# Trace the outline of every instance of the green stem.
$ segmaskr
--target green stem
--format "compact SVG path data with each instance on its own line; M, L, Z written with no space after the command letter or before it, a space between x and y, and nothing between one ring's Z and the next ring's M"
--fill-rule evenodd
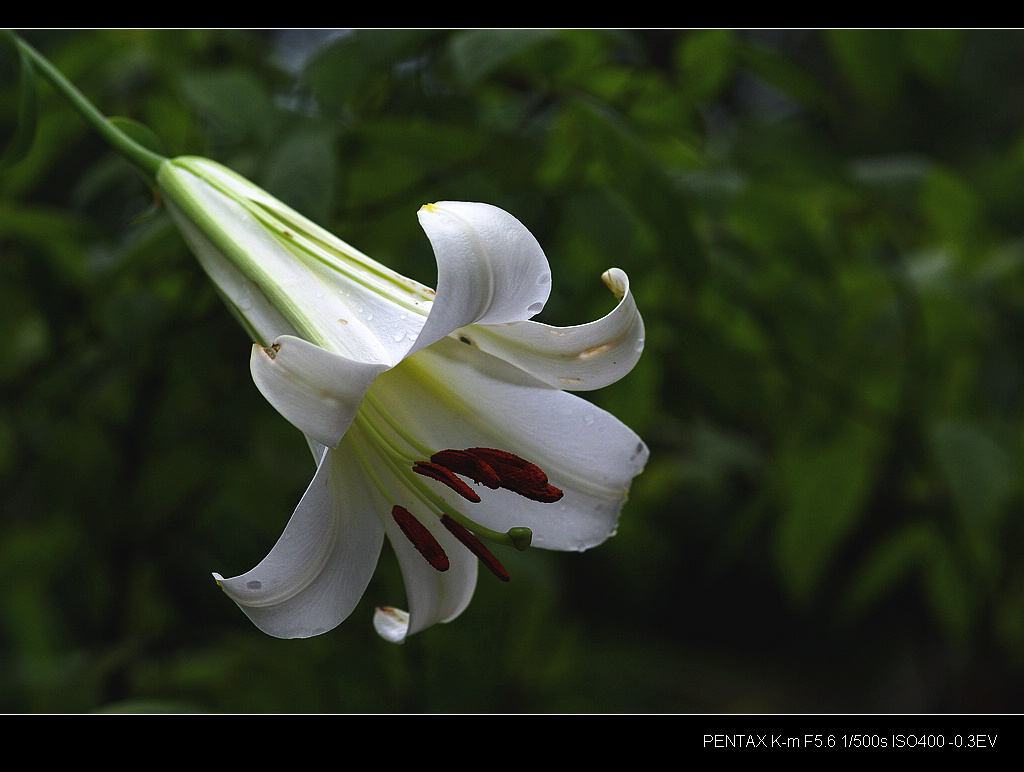
M112 147L145 172L155 175L161 163L167 159L140 145L115 127L96 107L41 54L11 31L10 37L18 47L32 62L51 85L71 102L77 111L95 128Z

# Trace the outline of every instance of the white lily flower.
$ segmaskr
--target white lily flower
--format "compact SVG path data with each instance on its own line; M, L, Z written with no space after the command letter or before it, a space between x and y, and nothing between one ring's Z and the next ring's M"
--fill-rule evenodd
M484 543L563 550L588 550L613 534L633 476L641 472L649 452L638 436L608 413L567 392L603 387L628 373L641 354L644 328L623 271L612 268L602 278L620 301L607 316L588 324L560 329L531 321L547 300L551 285L548 261L533 235L509 213L484 203L445 202L424 206L417 215L438 260L437 292L375 262L229 170L203 158L179 158L162 162L156 177L181 232L231 308L256 341L249 359L254 382L272 405L306 435L317 466L315 475L275 547L253 570L218 583L263 632L287 639L327 632L348 617L366 590L387 535L402 568L409 610L378 607L374 626L384 638L396 642L433 624L453 620L471 601L480 561L503 581L509 574Z

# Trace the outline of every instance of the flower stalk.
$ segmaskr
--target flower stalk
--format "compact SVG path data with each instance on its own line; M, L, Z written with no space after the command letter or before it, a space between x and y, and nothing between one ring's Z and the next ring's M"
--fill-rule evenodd
M31 62L34 67L80 114L111 146L142 171L152 177L156 175L161 163L168 159L163 156L145 147L120 130L89 101L66 77L32 46L19 36L7 31L6 33L15 45Z

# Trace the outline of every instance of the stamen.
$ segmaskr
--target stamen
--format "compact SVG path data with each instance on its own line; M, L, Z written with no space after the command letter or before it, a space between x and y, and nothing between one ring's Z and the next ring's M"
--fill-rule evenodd
M455 473L472 479L475 483L482 484L491 489L497 489L500 485L500 479L496 472L480 458L462 450L446 449L432 455L430 461L445 467Z
M497 577L504 582L510 581L510 577L507 571L497 558L486 548L474 534L446 514L442 514L441 523L465 546Z
M472 488L449 469L436 463L423 461L418 461L413 466L413 471L424 476L434 479L444 484L469 501L478 504L482 499Z
M547 476L539 467L510 452L491 448L469 448L465 451L480 460L492 469L499 476L500 486L532 500L545 503L552 503L562 499L563 491L549 484Z
M392 516L402 531L429 564L439 572L447 571L450 567L450 561L442 547L428 529L419 522L410 512L399 505L395 505L392 510Z

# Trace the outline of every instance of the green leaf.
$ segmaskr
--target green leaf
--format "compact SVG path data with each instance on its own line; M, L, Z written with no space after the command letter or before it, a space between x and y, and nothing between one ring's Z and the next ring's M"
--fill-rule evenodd
M734 74L736 63L737 46L734 33L729 30L716 29L698 31L684 38L676 53L676 64L683 76L685 85L695 101L703 101L716 98Z
M599 159L606 169L610 179L602 181L633 203L635 214L648 225L651 234L659 238L661 254L668 260L678 264L688 280L696 285L705 274L707 267L704 254L689 219L691 204L684 195L682 188L661 163L650 147L622 114L612 109L609 105L580 97L567 107L565 129L578 133L586 144L585 151L592 159Z
M960 638L968 632L973 611L973 599L962 566L956 561L949 544L935 525L929 522L921 522L904 527L882 542L863 563L841 603L844 615L852 619L862 614L896 588L904 581L916 577L931 607L933 617L953 636Z
M825 37L833 55L856 94L872 106L884 109L896 104L901 93L904 71L901 47L901 31L876 29L835 29L827 32Z
M979 237L984 214L980 198L964 179L940 167L933 167L924 178L919 192L921 212L939 244L952 248L959 257L964 251L969 255L977 251L977 246L983 243Z
M960 58L964 45L964 31L956 29L934 28L925 29L908 29L904 31L906 54L909 63L920 73L936 84L940 84L951 76Z
M739 48L737 55L739 65L746 68L752 73L805 108L821 112L828 112L834 108L832 97L816 77L791 58L765 48L753 45L745 45Z
M264 187L290 206L316 222L328 222L333 204L338 166L333 134L333 130L328 128L309 128L291 132L271 147L266 158L261 181Z
M195 73L182 79L182 87L186 96L202 117L223 135L223 140L230 143L240 143L253 140L262 148L273 134L275 110L266 86L250 74L240 70Z
M120 116L116 116L108 119L117 129L145 148L161 155L166 155L163 144L158 136L148 126L132 119Z
M879 435L869 427L853 424L825 437L804 437L800 432L780 451L778 476L783 512L776 537L776 554L779 567L793 597L800 602L809 600L827 571L829 562L857 524L877 474Z
M932 426L929 435L933 452L965 525L972 531L988 532L997 525L1007 510L1007 504L1016 487L1015 467L1008 453L980 427L967 421L941 421Z
M5 142L0 155L0 170L13 165L25 157L32 146L36 130L38 111L38 103L36 87L35 70L27 56L13 44L9 35L0 36L5 43L4 48L13 48L18 61L17 66L19 81L18 91L19 97L15 130L10 139Z
M493 72L511 60L521 52L539 43L553 38L556 34L553 30L537 29L477 29L460 32L451 39L449 46L450 55L460 81L468 86L473 86L485 79Z

